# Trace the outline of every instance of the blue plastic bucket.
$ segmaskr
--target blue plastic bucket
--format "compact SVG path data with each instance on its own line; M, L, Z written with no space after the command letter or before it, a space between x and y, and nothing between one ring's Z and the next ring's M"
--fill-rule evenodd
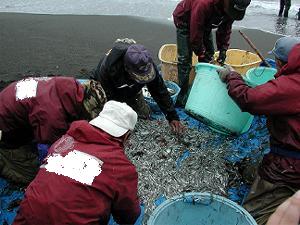
M90 79L77 79L77 81L81 84L87 83L89 80Z
M257 225L257 224L250 214L243 208L237 204L230 200L223 197L206 193L191 192L178 196L176 196L164 202L156 208L148 220L147 225L193 225L197 224L210 225Z
M273 68L265 67L255 67L257 68L253 68L247 71L246 75L243 77L247 84L252 87L257 87L255 86L261 85L273 79L275 79L274 75L277 73L277 70Z
M174 90L175 93L172 96L171 94L171 98L174 104L175 104L176 101L179 93L180 92L180 88L175 82L166 80L164 82L166 87L171 89ZM160 111L160 109L156 102L152 97L148 97L144 96L145 101L147 102L150 107L152 111L156 112Z
M185 108L187 112L199 120L200 120L206 124L212 129L225 134L240 134L246 132L250 127L254 117L250 114L242 111L229 95L226 86L226 84L221 81L216 70L222 67L206 63L198 63L196 66L196 76L187 101Z
M269 63L271 66L271 67L276 69L276 61L275 60L270 58L266 58L265 61ZM263 66L266 67L267 65L263 62L261 62L259 66Z

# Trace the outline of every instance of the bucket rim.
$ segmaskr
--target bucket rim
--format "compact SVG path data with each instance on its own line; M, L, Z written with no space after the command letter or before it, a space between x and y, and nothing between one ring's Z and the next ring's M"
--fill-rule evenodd
M255 67L248 70L246 74L246 76L248 72L249 73L253 71L254 70L262 70L260 69L267 70L272 70L277 73L277 69L275 68L270 67L258 66L259 67Z
M159 212L163 210L169 206L170 204L178 201L182 201L186 199L189 197L196 200L198 198L194 198L195 196L205 198L201 200L211 200L210 204L206 202L202 203L200 202L198 203L193 201L192 204L196 204L209 205L215 200L222 203L226 202L226 203L229 207L233 208L246 216L247 221L251 222L253 225L257 225L256 221L254 219L246 209L245 209L241 206L231 200L221 196L206 192L186 192L179 195L177 195L165 201L158 206L152 213L149 218L147 222L147 225L154 225L155 220L157 217Z
M256 73L255 72L256 69L259 72L263 70L263 72L265 71L269 71L273 72L273 78L269 80L275 79L275 75L277 74L278 70L274 68L259 66L260 67L256 67L249 69L243 77L244 81L248 83L248 85L252 87L255 87L262 84L257 84L251 77L252 72Z

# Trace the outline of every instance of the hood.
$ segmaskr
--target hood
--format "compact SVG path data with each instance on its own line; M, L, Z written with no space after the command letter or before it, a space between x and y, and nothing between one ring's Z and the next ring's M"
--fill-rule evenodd
M288 59L288 63L281 69L276 77L280 76L281 75L287 75L296 73L300 73L300 44L297 44L297 45L293 47L289 54Z
M120 139L114 137L108 134L100 129L93 126L87 121L85 120L79 120L81 121L76 121L72 123L67 133L69 135L79 142L91 143L105 145L111 145L121 147L123 146L123 144L120 140Z

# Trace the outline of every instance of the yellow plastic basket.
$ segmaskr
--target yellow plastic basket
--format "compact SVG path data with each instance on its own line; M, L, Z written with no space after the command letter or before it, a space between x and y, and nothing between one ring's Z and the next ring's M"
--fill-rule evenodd
M261 60L258 55L248 51L237 49L228 49L226 55L227 55L226 59L225 64L230 65L236 71L242 75L245 75L248 70L255 67L258 67L262 61ZM214 56L215 59L217 59L219 54L219 52L216 52Z
M161 62L161 69L162 75L165 80L169 80L174 82L178 84L178 74L177 65L178 61L177 54L177 45L175 44L164 44L160 49L158 55L158 57ZM195 65L197 64L198 60L197 56L193 53L193 59L191 73L190 71L189 84L191 85L194 79L195 75Z

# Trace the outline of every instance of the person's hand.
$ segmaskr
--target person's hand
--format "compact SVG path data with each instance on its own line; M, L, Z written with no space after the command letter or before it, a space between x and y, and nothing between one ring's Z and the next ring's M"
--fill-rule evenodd
M224 82L226 79L226 78L230 73L234 71L234 70L231 66L227 65L224 65L223 68L218 69L217 71L221 80Z
M291 197L281 204L271 216L268 221L266 225L298 225L300 221L300 191L298 191Z
M220 50L219 55L217 61L219 64L223 66L226 59L226 50Z
M176 120L172 120L169 124L170 124L172 131L177 134L182 134L186 128L185 127L180 121Z

